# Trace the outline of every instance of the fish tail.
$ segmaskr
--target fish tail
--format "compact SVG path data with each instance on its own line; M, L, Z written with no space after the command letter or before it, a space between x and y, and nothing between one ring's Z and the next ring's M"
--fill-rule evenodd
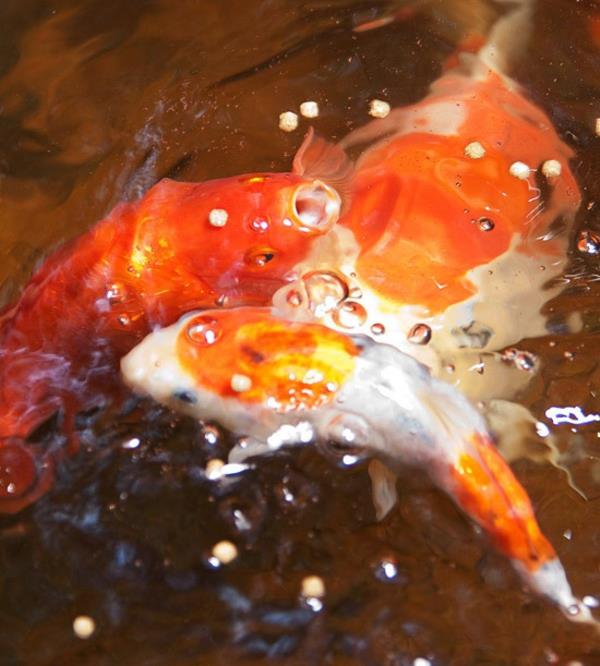
M569 620L597 625L589 609L573 594L563 566L550 543L542 533L534 514L532 506L527 494L489 438L474 433L464 451L460 453L448 476L449 482L443 484L459 506L487 532L497 548L509 558L524 582L533 590L554 602Z
M490 31L486 41L478 52L478 59L487 68L506 75L519 57L525 52L531 35L535 5L535 0L500 0L505 4L509 4L513 6L510 10L495 22Z
M542 533L536 520L531 503L525 491L488 436L474 432L464 451L460 452L450 471L450 492L457 502L478 524L484 528L499 550L513 560L520 562L526 571L534 571L556 556L554 549Z

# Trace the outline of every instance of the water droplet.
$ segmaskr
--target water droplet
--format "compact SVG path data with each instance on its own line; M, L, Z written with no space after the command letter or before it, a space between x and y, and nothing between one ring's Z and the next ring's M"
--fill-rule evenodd
M219 444L221 439L221 434L218 428L213 425L209 425L205 424L202 428L202 433L204 440L209 446L213 447Z
M106 294L106 298L109 302L112 305L123 302L125 300L126 292L124 285L120 283L116 282L111 284L107 287Z
M432 335L432 331L430 327L426 324L422 323L416 323L410 330L407 336L407 340L413 344L422 345L426 345L430 342Z
M578 251L584 254L595 255L600 253L600 236L598 233L588 230L583 230L579 232L576 243Z
M486 232L494 229L495 224L490 218L482 217L477 220L477 225L479 229Z
M129 316L126 314L122 314L117 317L118 324L119 323L122 327L126 327L131 324L131 320Z
M249 249L244 258L245 263L250 266L258 268L263 268L273 260L274 260L278 253L273 248L267 247L260 247Z
M360 287L355 286L350 289L349 294L350 298L357 299L363 298L362 297L363 293Z
M302 279L308 298L310 310L318 317L321 317L338 307L340 303L348 297L348 285L342 277L332 272L322 271L314 271L304 275Z
M288 292L286 298L286 302L290 305L294 307L299 307L302 303L302 297L301 293L297 290L293 289Z
M376 563L374 570L374 574L377 580L388 583L398 582L399 578L397 563L393 557L385 557Z
M254 231L258 233L265 233L269 228L269 223L267 219L261 218L254 218L250 224L250 228Z
M385 333L385 327L383 324L379 323L374 323L371 327L371 331L373 335L381 335Z
M361 304L351 301L345 301L335 311L333 314L333 321L338 325L344 328L352 329L363 325L367 319L367 311Z
M225 307L223 306L227 305L228 300L229 300L227 295L223 294L220 294L215 300L215 304L220 307Z
M531 371L535 369L536 363L536 356L529 352L520 350L513 348L508 348L502 353L501 358L504 362L511 363L518 369L526 371Z
M514 361L517 368L526 371L532 371L535 367L536 359L535 355L528 352L519 352L516 356Z
M186 330L186 334L189 340L196 345L201 346L208 346L213 344L219 339L221 332L217 320L209 316L199 316L193 318L188 324Z

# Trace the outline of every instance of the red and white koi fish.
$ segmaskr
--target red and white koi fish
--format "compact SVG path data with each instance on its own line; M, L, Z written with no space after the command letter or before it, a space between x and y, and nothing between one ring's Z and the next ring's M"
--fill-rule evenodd
M244 442L231 450L230 462L242 462L249 457L271 453L282 447L321 441L334 442L343 455L372 455L389 475L378 474L379 505L385 511L396 501L395 474L401 467L421 467L488 535L497 548L511 560L528 586L554 601L571 619L591 620L590 611L573 596L560 560L538 526L528 496L494 446L481 415L454 387L433 377L425 366L392 346L374 342L366 336L348 336L316 323L285 321L272 309L250 307L227 310L209 310L183 318L179 323L153 333L123 359L121 366L125 381L136 391L196 418L214 420L244 436Z
M20 299L0 313L0 512L17 512L45 492L52 482L52 461L58 456L77 450L74 422L76 414L103 405L122 390L118 370L119 359L155 327L170 324L187 311L222 304L268 304L293 267L307 256L316 238L327 232L339 217L341 201L336 191L316 178L295 173L249 174L197 184L161 180L139 202L119 205L105 220L49 257L24 289ZM55 413L61 416L69 444L44 452L31 434ZM296 166L306 172L311 166L297 159ZM328 151L323 145L316 152L322 159Z

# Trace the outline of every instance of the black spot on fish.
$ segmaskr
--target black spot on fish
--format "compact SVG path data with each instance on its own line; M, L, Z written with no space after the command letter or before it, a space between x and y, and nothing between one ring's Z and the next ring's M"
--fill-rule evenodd
M182 391L177 391L173 393L173 398L182 402L189 404L197 404L197 398L195 394L191 391L185 390L180 390Z
M241 348L241 352L247 356L253 363L257 364L261 363L265 361L265 356L259 351L247 345L243 345Z

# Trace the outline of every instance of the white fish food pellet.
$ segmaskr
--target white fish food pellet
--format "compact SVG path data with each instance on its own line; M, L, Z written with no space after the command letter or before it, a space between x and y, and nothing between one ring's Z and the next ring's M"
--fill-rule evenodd
M298 116L296 113L289 111L280 114L279 119L279 127L282 131L291 132L298 128Z
M220 228L226 226L228 219L228 214L226 210L222 209L215 208L210 211L208 216L209 224L214 227Z
M308 118L315 118L319 116L319 107L317 102L313 101L304 101L300 106L300 112L303 117Z
M73 622L73 631L77 637L83 640L89 639L95 632L95 623L93 619L88 616L82 615L75 618Z
M377 118L384 118L388 116L391 109L390 104L382 100L377 99L373 99L369 104L369 113L372 117Z
M481 143L476 141L470 143L465 147L464 151L466 156L472 159L480 159L484 157L486 153L485 149Z
M558 160L552 159L545 161L542 165L541 169L544 176L547 178L557 177L561 175L562 169L561 163Z

